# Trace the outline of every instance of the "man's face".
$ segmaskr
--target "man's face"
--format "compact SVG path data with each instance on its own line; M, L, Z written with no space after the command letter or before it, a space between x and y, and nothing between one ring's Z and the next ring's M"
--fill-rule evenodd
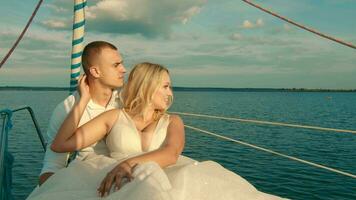
M108 48L104 48L103 50L102 48L101 54L99 57L99 65L100 75L99 79L103 85L105 85L114 89L119 88L117 87L122 87L124 82L124 75L126 71L126 70L123 64L123 60L121 56L117 50L112 49Z

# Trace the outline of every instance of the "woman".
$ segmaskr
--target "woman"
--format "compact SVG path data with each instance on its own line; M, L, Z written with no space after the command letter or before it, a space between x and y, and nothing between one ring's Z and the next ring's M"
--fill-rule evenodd
M83 126L77 128L80 117L83 113L84 109L90 98L88 89L84 76L79 82L81 98L63 123L51 147L55 152L67 152L82 149L106 137L106 142L110 152L110 158L102 156L93 156L87 160L74 162L67 168L59 171L51 179L30 195L30 199L95 199L101 197L105 197L109 199L148 199L152 200L165 199L174 199L178 200L189 199L280 199L277 197L259 192L243 178L225 169L215 162L209 161L199 163L180 155L183 150L185 138L184 133L184 125L179 116L165 114L172 101L171 83L168 70L161 65L149 63L142 63L135 66L131 72L127 82L122 91L120 97L123 105L123 109L117 109L105 112Z

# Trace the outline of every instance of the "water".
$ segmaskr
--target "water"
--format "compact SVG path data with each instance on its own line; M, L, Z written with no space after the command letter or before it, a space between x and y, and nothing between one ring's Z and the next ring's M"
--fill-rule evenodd
M198 160L214 160L248 180L259 190L293 199L356 199L356 179L341 175L257 150L246 146L222 140L194 131L186 129L186 145L184 154ZM171 111L198 113L272 121L346 129L356 130L356 93L275 92L200 92L176 92L174 102ZM356 174L356 134L320 131L246 123L182 116L185 124L193 126L276 151L285 154L321 164L354 174ZM13 172L14 178L13 183L15 199L23 199L32 191L36 184L44 153L27 111L21 111L13 116L14 127L9 138L9 146L15 157ZM7 108L16 108L22 105L28 105L33 108L43 133L45 133L52 110L67 95L67 91L0 91L0 109Z

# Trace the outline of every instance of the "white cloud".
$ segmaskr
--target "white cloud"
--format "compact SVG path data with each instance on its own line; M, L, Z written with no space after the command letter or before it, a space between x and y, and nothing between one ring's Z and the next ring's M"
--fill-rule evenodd
M199 12L200 14L201 8L197 6L193 6L195 7L192 7L187 10L182 14L181 19L182 23L185 24L186 24L191 17L198 14Z
M256 22L256 26L259 27L260 27L264 26L264 23L262 19L258 19Z
M249 20L244 20L242 26L242 28L246 29L250 29L259 27L263 27L265 25L263 20L260 18L256 20L256 23L254 23Z
M32 29L25 34L23 39L22 39L20 44L24 41L36 40L37 41L45 41L53 44L53 42L59 43L57 42L66 43L70 43L71 39L68 39L68 36L70 36L70 33L61 32L53 31L46 30L41 28L36 28L38 29ZM1 30L0 32L0 39L4 40L5 39L1 38L3 36L8 36L12 38L16 39L21 31L21 29L9 28L11 29L5 30Z
M53 20L47 20L42 22L42 24L48 27L53 28L64 28L68 25L66 25L67 23L65 21L61 20L55 20L51 19Z
M168 37L171 32L172 26L183 23L184 25L194 16L200 13L202 7L208 1L204 0L183 0L177 1L157 0L153 1L131 0L102 0L100 1L93 1L89 3L86 12L86 24L87 30L95 32L108 33L140 34L144 36L151 37L161 36ZM70 27L71 21L62 21L59 19L63 19L63 14L54 13L48 20L42 23L45 27L57 29L62 29ZM57 7L61 7L61 5L69 6L68 3L62 2L53 2Z
M86 17L89 19L95 19L99 17L101 16L99 15L105 15L109 16L113 18L113 20L123 21L124 20L128 20L129 14L128 4L129 3L124 0L102 0L95 5L93 6L88 6L86 10Z
M248 29L253 28L256 26L248 20L244 20L243 25L242 23L242 27Z
M68 9L64 8L64 7L52 4L44 4L43 6L51 9L58 13L63 13L68 11Z

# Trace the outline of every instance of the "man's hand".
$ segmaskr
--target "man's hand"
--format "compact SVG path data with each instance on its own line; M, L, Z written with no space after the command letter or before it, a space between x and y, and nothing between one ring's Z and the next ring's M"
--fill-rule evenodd
M52 172L48 172L41 174L39 178L39 186L40 186L49 178L55 173Z
M90 94L88 82L87 77L86 75L83 75L79 78L78 83L78 91L80 95L81 99L82 101L82 99L86 101L87 102L89 101L91 97Z
M125 161L119 164L108 173L101 183L99 188L97 190L98 194L100 197L104 197L108 196L113 184L115 184L115 191L119 190L121 187L121 183L122 179L127 178L129 182L133 179L132 174L132 169L135 167L131 167L128 162Z

